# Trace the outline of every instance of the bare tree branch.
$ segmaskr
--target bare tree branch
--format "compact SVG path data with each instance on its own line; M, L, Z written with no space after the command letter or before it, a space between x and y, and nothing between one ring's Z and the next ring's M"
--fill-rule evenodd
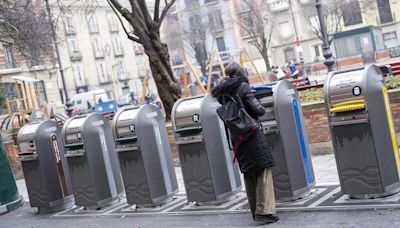
M154 19L152 20L157 21L159 18L159 14L160 0L156 0L155 2L154 11Z
M175 2L177 0L170 0L169 4L166 0L165 1L165 6L163 10L162 11L160 18L159 18L156 20L154 20L158 23L158 27L160 27L162 22L164 19L168 11L172 6Z
M107 0L108 3L118 18L126 35L127 35L127 38L135 42L140 43L141 43L140 39L136 37L132 34L128 32L121 18L120 18L119 14L111 3L110 0Z

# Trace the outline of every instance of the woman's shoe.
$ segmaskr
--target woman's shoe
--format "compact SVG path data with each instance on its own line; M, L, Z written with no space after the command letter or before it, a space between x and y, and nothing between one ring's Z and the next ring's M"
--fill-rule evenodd
M275 215L271 214L266 214L264 215L255 215L255 221L263 222L265 224L274 223L278 221L279 221L279 217Z

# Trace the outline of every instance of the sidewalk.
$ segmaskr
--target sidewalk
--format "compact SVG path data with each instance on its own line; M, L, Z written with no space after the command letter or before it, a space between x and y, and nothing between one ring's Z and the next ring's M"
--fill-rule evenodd
M312 159L313 165L316 181L316 185L338 184L339 182L334 155L332 153L327 155L323 155L313 156ZM17 184L19 192L23 197L25 201L29 201L28 194L26 188L25 179L21 179L17 180ZM184 193L185 189L182 174L180 166L175 168L180 192ZM242 184L244 187L244 183L242 179Z

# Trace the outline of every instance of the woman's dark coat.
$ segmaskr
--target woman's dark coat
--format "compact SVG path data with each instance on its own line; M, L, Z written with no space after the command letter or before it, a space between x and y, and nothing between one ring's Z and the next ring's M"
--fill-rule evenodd
M272 154L269 146L267 143L265 135L260 127L255 134L254 134L244 142L241 143L236 153L236 157L239 163L240 168L243 173L271 167L274 165ZM238 94L242 100L247 112L253 117L257 119L265 113L265 110L258 101L252 92L246 78L241 77L234 77L221 82L218 86L213 89L212 94L222 105L222 95L227 94L234 95ZM231 143L235 146L235 141ZM236 135L231 138L235 139Z

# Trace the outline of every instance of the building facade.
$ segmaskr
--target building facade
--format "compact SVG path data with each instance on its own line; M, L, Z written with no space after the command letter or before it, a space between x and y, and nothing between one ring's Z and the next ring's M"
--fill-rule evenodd
M323 62L322 46L322 42L317 36L315 32L315 28L319 28L315 7L315 1L309 0L268 0L268 6L274 18L273 22L275 30L273 37L271 49L271 60L275 65L282 66L286 64L291 60L300 61L299 53L302 52L305 63L310 63ZM326 5L323 13L330 12L331 15L326 16L328 31L331 36L336 33L359 29L364 27L373 26L379 29L382 34L383 47L387 49L397 47L400 45L398 38L400 27L396 14L400 8L400 3L392 0L348 0L346 1L323 1ZM362 52L372 49L371 42L374 38L369 39L361 34L338 42L332 41L331 48L334 54L337 59L349 57L353 55L358 55ZM296 43L296 34L300 42L299 48Z
M135 52L135 46L133 42L128 39L118 18L106 1L97 1L95 6L82 5L77 1L69 4L66 0L65 6L61 13L58 4L52 4L52 9L53 15L61 15L61 19L57 24L57 30L61 59L66 80L69 95L72 97L76 94L96 89L104 89L111 98L116 98L134 91L140 90L142 86L142 80L139 76ZM130 30L131 26L127 23L124 23L126 29Z

